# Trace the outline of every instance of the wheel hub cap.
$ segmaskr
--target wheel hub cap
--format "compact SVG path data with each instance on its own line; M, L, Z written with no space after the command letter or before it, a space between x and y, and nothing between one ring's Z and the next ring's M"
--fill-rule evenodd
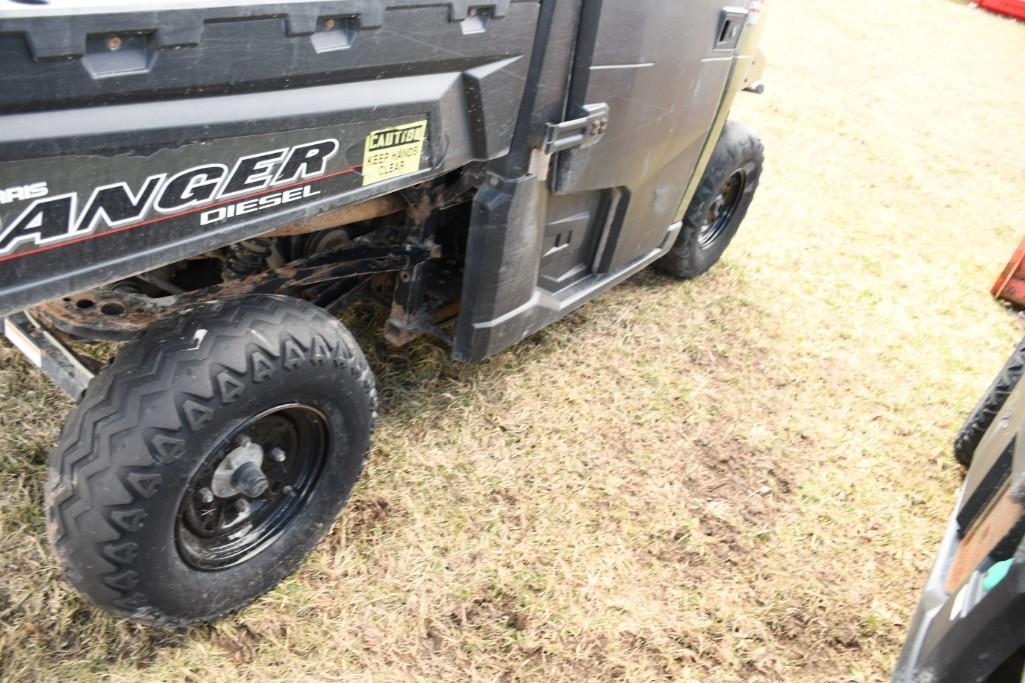
M179 552L188 563L199 569L217 570L243 562L269 546L305 507L313 492L327 458L329 444L326 418L318 411L308 406L290 404L261 413L229 434L206 458L192 477L179 508L176 535Z
M727 179L717 196L711 202L705 215L705 221L698 233L698 244L701 249L708 249L726 232L741 202L746 186L746 173L742 170L738 170Z
M212 477L210 489L215 496L222 498L229 498L241 494L251 497L256 497L262 494L269 484L261 469L264 456L262 447L247 437L243 437L239 446L228 453L218 466Z

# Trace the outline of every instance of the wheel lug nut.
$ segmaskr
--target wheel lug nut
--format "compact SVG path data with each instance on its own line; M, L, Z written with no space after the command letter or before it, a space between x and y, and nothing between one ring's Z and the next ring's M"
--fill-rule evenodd
M273 462L280 463L286 459L286 455L284 451L280 447L276 447L271 449L269 453L269 457Z
M282 492L286 495L291 496L295 495L295 491L293 487L291 485L287 485L282 488Z
M200 489L196 492L197 499L204 504L208 504L214 501L214 495L209 488L204 487Z
M248 512L250 508L250 503L246 500L242 498L238 498L234 503L234 507L236 511L240 514L244 514Z

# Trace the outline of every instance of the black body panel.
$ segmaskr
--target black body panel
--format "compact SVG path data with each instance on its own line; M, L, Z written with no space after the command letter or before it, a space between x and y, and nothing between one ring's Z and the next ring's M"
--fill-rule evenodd
M457 358L473 361L488 357L550 323L656 260L671 247L681 226L678 221L692 177L700 174L710 148L741 80L732 78L739 64L747 65L738 43L725 50L715 41L728 1L706 0L684 3L626 0L584 0L555 3L550 39L537 80L538 100L530 116L537 121L573 120L586 114L585 105L608 105L608 128L596 143L560 152L549 159L536 154L531 174L515 177L497 164L492 184L478 194L471 226L462 309L454 353ZM576 35L575 47L559 37ZM561 104L561 119L550 117ZM738 13L742 24L748 11ZM738 85L729 93L728 82Z
M255 4L251 7L19 18L0 11L0 44L5 66L0 86L0 190L20 188L0 202L0 315L80 289L96 286L243 239L338 206L394 191L475 161L501 158L509 149L537 20L537 2L500 2L470 16L465 3L366 1L359 2ZM223 163L230 170L240 158L325 139L334 139L338 146L324 171L311 181L318 193L209 226L200 224L195 212L170 219L149 207L130 226L112 225L101 216L93 227L76 225L94 189L124 181L128 193L139 193L149 176L163 175L167 181L183 170ZM417 171L370 184L361 175L365 140L369 132L427 121L425 142ZM140 49L150 50L146 69L122 75L101 75L82 53L95 35L121 40L116 53L130 48L133 31L148 35ZM27 213L36 199L50 199L73 195L75 211L65 218L63 232ZM338 31L341 24L358 26L348 46L322 50L313 39ZM45 183L46 196L25 199L15 196L40 183ZM204 206L212 206L225 195L219 189ZM276 183L261 194L273 194L287 183ZM331 32L324 28L331 17L338 17Z
M365 0L257 2L216 7L194 0L149 3L143 11L123 0L56 0L42 7L0 0L0 231L0 315L143 272L480 162L486 171L471 212L454 357L468 361L486 358L562 316L662 256L679 232L679 220L751 60L757 12L731 6L728 0L669 3L656 0ZM372 137L401 131L422 133L394 174L367 167ZM578 147L545 147L553 125L569 125L588 113L605 112ZM306 147L325 141L332 148L293 174L288 161ZM723 41L725 19L739 27ZM114 202L96 207L96 195Z

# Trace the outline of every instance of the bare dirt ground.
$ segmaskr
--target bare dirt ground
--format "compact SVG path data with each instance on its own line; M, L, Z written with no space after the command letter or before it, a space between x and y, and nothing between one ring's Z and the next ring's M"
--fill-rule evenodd
M329 680L496 680L875 681L887 678L960 478L948 448L954 432L1022 331L1014 315L990 300L986 290L1021 236L1025 205L1025 70L1025 27L946 0L770 0L768 94L743 97L735 114L763 134L769 158L763 186L741 235L718 270L697 281L683 284L646 272L547 331L482 366L460 366L428 341L398 353L382 347L370 325L363 334L386 402L366 479L327 540L296 575L247 610L214 626L173 634L114 620L86 605L58 575L46 544L40 506L47 456L68 403L8 347L0 348L0 567L0 678L146 680L324 679Z

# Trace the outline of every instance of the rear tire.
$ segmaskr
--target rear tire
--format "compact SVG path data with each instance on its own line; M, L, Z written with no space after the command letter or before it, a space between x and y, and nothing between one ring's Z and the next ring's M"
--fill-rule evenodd
M310 304L283 296L259 295L201 305L181 316L156 323L141 338L121 349L113 363L96 376L67 420L50 463L46 514L52 543L66 576L90 601L112 613L152 625L175 628L214 620L251 602L293 571L329 530L361 471L376 414L374 379L354 339L339 322Z
M959 463L966 467L970 466L976 449L985 433L989 428L1025 373L1025 339L1022 339L984 395L972 412L960 430L954 441L954 454Z
M747 212L759 183L764 155L762 143L752 131L742 124L730 121L725 126L697 190L685 214L681 230L672 248L654 265L659 271L684 279L694 278L704 273L717 263L735 235Z

